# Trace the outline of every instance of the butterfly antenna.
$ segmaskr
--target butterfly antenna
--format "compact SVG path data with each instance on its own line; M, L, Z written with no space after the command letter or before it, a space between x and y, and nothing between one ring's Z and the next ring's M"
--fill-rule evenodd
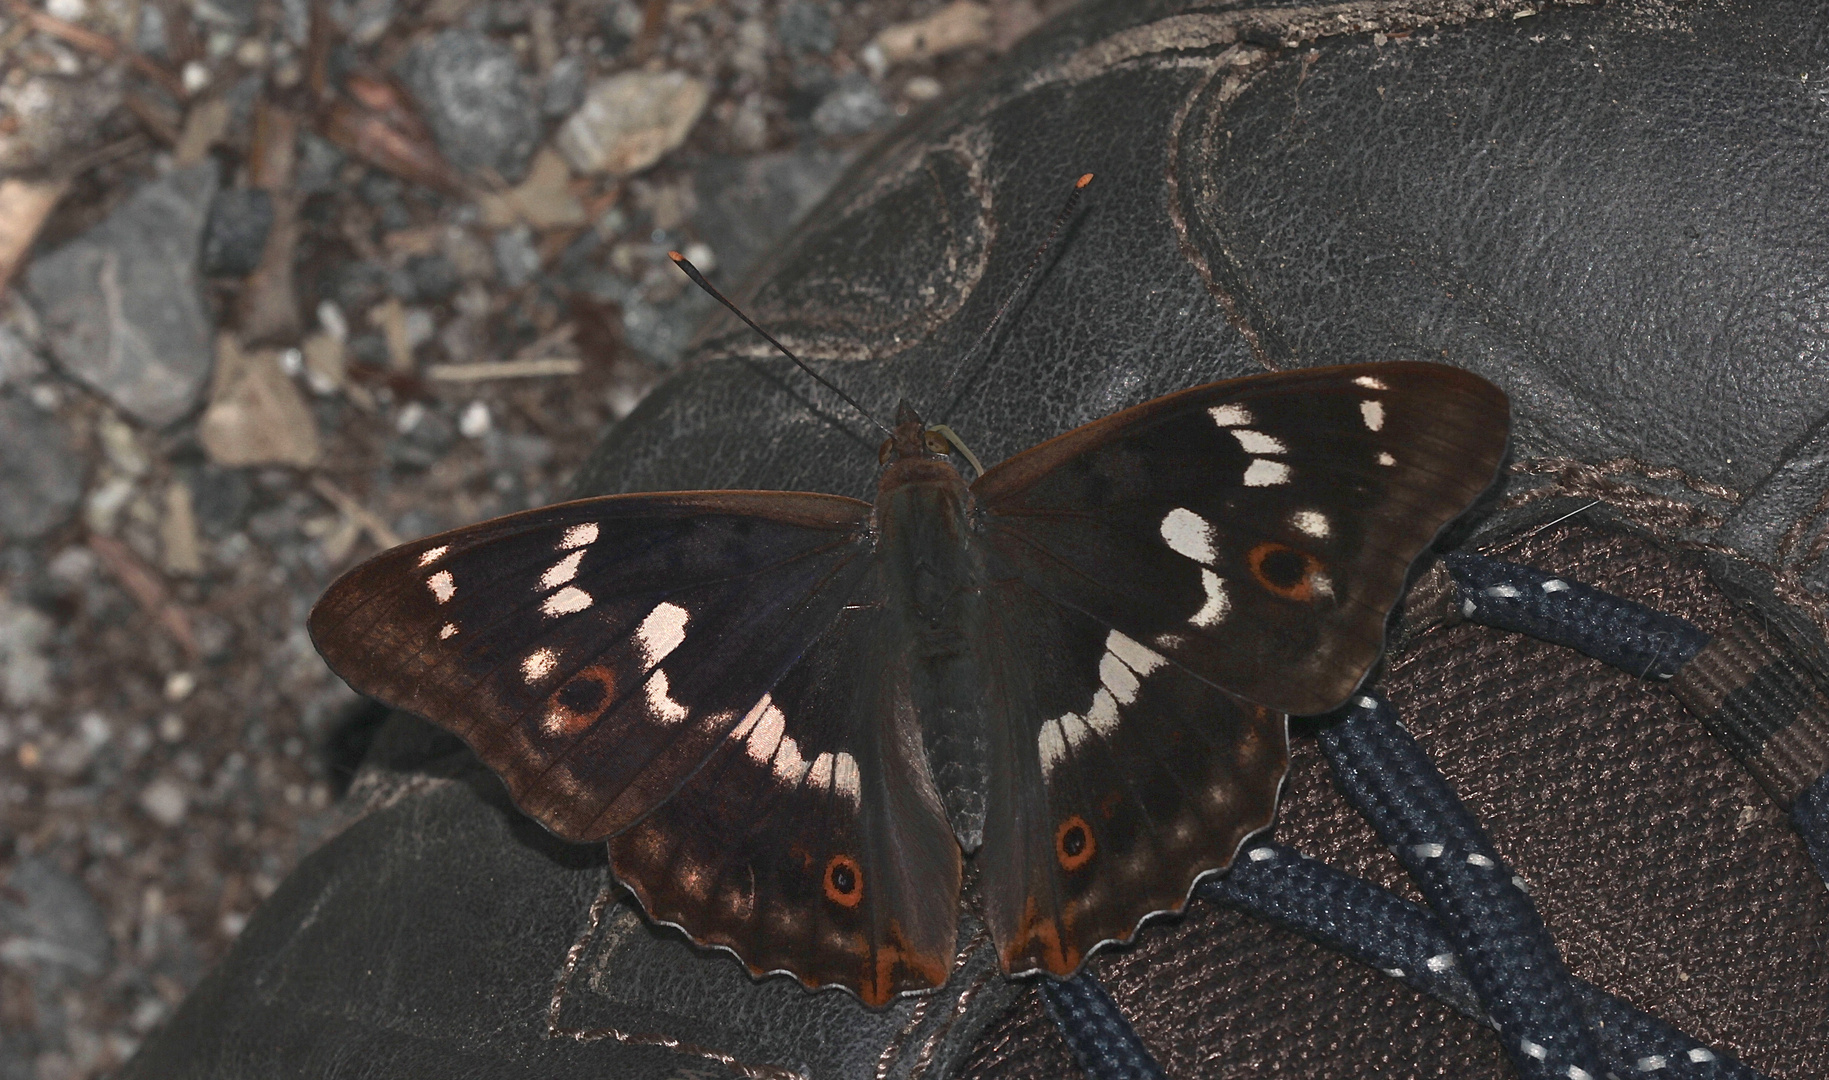
M1026 294L1032 281L1040 269L1045 255L1052 249L1058 235L1076 209L1083 191L1093 180L1095 174L1087 173L1078 178L1044 238L1037 247L1016 286L1006 297L989 323L965 354L966 361L974 356L993 339L1010 309L1018 299ZM940 396L944 397L959 372L966 370L970 365L963 361L941 389ZM949 415L957 403L956 398L948 403L942 415Z
M668 257L685 272L692 281L726 308L817 382L831 391L886 434L893 436L892 430L878 420L849 395L814 370L755 322L711 284L693 264L677 251L668 251Z

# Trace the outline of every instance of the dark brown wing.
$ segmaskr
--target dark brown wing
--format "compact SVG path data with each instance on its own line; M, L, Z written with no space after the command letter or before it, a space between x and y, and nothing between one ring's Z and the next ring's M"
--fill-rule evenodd
M731 947L755 970L789 970L810 984L845 984L873 1002L944 980L954 947L960 857L922 764L905 759L902 727L911 721L907 686L881 665L880 591L866 503L821 494L707 492L607 497L547 507L403 545L356 568L333 585L310 616L311 636L333 669L363 693L417 713L460 735L505 782L516 804L562 837L581 842L623 833L612 845L613 866L658 917L676 922L699 941Z
M1229 864L1243 838L1270 822L1287 755L1283 713L1321 713L1343 702L1378 658L1386 622L1414 558L1492 482L1505 449L1508 409L1503 395L1479 378L1435 364L1390 364L1302 371L1213 384L1158 399L1068 433L993 468L971 486L982 512L981 536L997 599L980 651L1002 729L994 733L993 782L981 861L989 925L1007 968L1069 974L1098 943L1128 936L1150 913L1181 908L1197 875Z
M1494 479L1506 445L1509 407L1502 393L1476 376L1440 364L1394 363L1298 371L1216 383L1157 399L1067 433L998 465L973 484L988 541L1034 589L1160 650L1198 675L1273 710L1296 714L1321 713L1342 703L1380 653L1386 616L1397 601L1411 563Z

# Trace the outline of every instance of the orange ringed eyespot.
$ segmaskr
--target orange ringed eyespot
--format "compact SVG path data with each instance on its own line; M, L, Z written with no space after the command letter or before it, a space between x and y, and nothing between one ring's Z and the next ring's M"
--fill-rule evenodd
M1089 862L1097 851L1092 829L1080 815L1072 815L1063 821L1057 830L1056 839L1057 860L1063 869L1070 872L1078 870Z
M1253 547L1247 557L1249 569L1257 583L1271 593L1284 599L1301 602L1314 598L1313 576L1322 569L1321 563L1311 555L1276 542L1264 542Z
M847 908L855 907L862 899L863 876L861 868L855 860L846 855L835 855L828 862L824 877L824 893L829 900Z

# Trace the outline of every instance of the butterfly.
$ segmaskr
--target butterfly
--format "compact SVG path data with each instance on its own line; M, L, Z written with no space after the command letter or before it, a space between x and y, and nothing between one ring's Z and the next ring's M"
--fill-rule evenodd
M1440 364L1399 362L1288 371L1213 383L1148 401L1060 435L964 480L951 434L902 405L883 449L875 504L829 494L730 490L612 495L547 506L404 544L336 580L309 616L310 634L329 665L359 691L456 732L501 779L519 808L567 841L607 841L611 868L652 918L735 953L755 974L788 971L809 986L847 986L871 1007L945 982L953 965L965 868L974 864L976 904L1006 973L1068 976L1101 944L1130 939L1149 915L1182 910L1198 877L1229 865L1246 838L1271 824L1288 759L1286 716L1333 710L1367 677L1413 561L1494 479L1507 445L1508 400L1484 379Z

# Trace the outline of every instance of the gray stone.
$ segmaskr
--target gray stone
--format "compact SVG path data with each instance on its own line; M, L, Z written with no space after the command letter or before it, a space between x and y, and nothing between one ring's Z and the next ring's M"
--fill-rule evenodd
M359 45L372 43L385 33L395 17L396 11L395 0L334 0L329 6L330 17L347 31L351 40Z
M541 267L540 257L533 243L531 230L525 226L516 226L499 231L493 238L493 249L497 270L502 284L511 289L519 288L531 280Z
M83 493L83 460L72 433L56 418L10 396L0 394L0 535L12 540L30 540L46 534L70 519Z
M655 363L664 367L678 363L698 326L716 306L716 302L697 289L691 289L664 303L653 303L638 296L632 296L623 303L623 330L625 343Z
M192 492L193 510L203 536L211 540L219 540L238 530L246 520L253 498L253 489L245 469L222 467L206 463L188 477Z
M40 977L52 982L67 981L73 976L98 976L112 961L112 944L103 912L83 884L43 857L27 856L18 860L0 893L0 960L36 971Z
M339 173L345 160L343 152L327 140L312 132L305 132L299 137L296 187L300 194L307 195L341 188Z
M510 49L474 31L452 28L419 43L400 64L400 74L425 115L443 154L454 164L465 169L493 171L512 183L520 180L541 135L541 124Z
M542 93L541 108L545 115L551 117L561 117L569 115L581 104L585 88L586 66L581 56L566 56L557 60L549 73Z
M823 55L830 54L837 42L837 31L827 5L807 0L796 0L782 9L776 20L777 36L783 48L793 52L811 52Z
M696 209L692 221L694 231L715 253L721 279L730 283L740 279L758 256L778 242L822 198L853 157L850 153L814 147L805 149L708 161L695 172Z
M365 262L349 262L335 268L325 275L320 288L321 298L334 300L344 312L363 312L387 296L389 277L387 270L378 264Z
M242 30L252 22L258 5L257 0L192 0L191 6L193 15L200 21L208 25L230 30Z
M0 593L0 700L17 709L45 702L51 694L52 662L47 652L54 630L51 620L29 605L12 601L4 593Z
M863 134L893 121L896 114L876 86L862 72L851 72L841 77L834 88L823 99L812 114L813 125L822 134L835 137Z
M230 188L219 191L211 204L202 247L201 268L204 274L210 276L242 277L252 272L258 264L274 219L274 209L271 194L265 190L250 188Z
M447 300L455 294L461 283L456 266L442 254L434 252L410 257L404 265L403 270L410 283L412 296L404 299L421 302L438 303Z
M212 365L211 326L200 302L197 273L198 251L207 209L216 189L215 164L208 160L145 185L102 222L50 255L33 260L25 279L54 356L68 372L141 421L160 427L190 412L205 389Z
M0 173L41 169L102 140L103 122L124 97L119 70L111 68L100 73L70 76L44 73L0 81L0 115L8 118L8 126L0 136Z
M46 365L38 353L26 339L12 327L0 325L0 388L27 382L45 373Z

